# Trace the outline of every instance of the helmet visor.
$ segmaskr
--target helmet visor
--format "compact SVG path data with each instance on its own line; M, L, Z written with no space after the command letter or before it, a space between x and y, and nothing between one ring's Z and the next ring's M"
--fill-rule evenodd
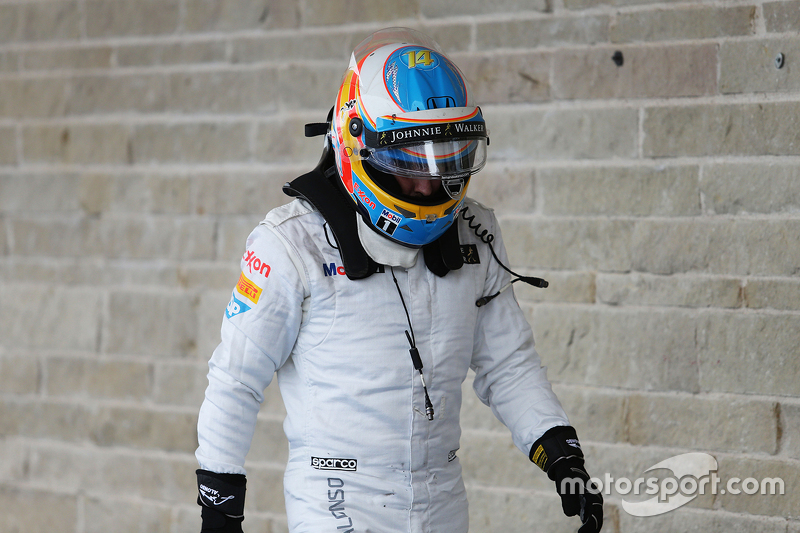
M367 150L368 154L366 158L373 165L388 173L418 179L433 179L453 177L463 177L476 173L485 165L487 154L487 143L484 137L476 138L432 141L423 141L416 143Z

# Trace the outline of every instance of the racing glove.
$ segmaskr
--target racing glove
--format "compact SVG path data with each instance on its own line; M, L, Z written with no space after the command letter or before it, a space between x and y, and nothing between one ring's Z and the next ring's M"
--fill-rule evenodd
M242 533L242 523L244 519L244 504L246 484L246 477L241 474L220 474L200 469L196 471L198 483L198 498L197 502L202 508L201 512L202 520L201 533Z
M530 459L541 468L556 485L556 490L561 498L563 511L567 517L579 515L583 525L579 528L578 533L597 533L601 530L603 522L603 501L602 496L590 479L584 465L584 457L575 430L570 426L555 426L543 434L531 447Z

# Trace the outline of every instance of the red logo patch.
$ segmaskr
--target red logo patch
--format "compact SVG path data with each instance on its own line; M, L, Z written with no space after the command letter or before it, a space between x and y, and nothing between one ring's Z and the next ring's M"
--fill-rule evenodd
M269 276L271 270L270 266L257 257L254 251L247 250L243 256L243 260L246 262L248 271L251 273L257 273L263 275L265 278Z

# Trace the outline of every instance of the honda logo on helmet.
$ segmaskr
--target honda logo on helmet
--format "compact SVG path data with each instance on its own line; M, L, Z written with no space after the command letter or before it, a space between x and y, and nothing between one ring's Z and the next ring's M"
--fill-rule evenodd
M430 97L426 100L427 109L434 109L456 107L455 99L450 96L440 96L436 97Z

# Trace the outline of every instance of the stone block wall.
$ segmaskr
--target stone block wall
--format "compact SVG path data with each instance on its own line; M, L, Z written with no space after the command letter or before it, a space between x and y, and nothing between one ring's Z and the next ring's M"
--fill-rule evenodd
M651 466L679 453L704 452L716 457L721 479L781 477L785 495L705 494L673 512L635 518L623 509L624 493L606 496L606 531L800 532L800 6L798 0L497 0L0 0L0 532L199 532L195 490L196 417L205 385L206 362L214 347L247 235L270 208L286 202L279 186L314 166L321 142L302 137L303 123L324 120L354 45L377 28L400 25L421 29L436 38L468 77L491 131L490 162L470 185L471 196L496 208L513 268L550 280L548 290L516 286L552 381L584 443L592 475L636 479ZM461 457L471 502L472 531L574 531L579 522L564 517L551 483L513 447L509 435L473 395L466 384ZM249 493L245 531L285 532L281 481L287 450L281 427L283 407L276 388L268 389L248 464Z

